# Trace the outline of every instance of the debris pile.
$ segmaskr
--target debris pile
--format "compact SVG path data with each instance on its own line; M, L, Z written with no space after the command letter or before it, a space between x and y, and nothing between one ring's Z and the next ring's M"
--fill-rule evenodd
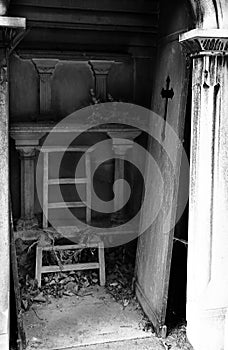
M83 272L79 271L71 271L68 273L50 273L44 276L44 282L42 288L44 295L49 296L58 297L62 297L63 295L68 296L75 296L73 295L84 296L86 293L86 288L93 286L98 284L98 271L88 271Z
M42 287L38 289L37 282L34 278L35 262L35 246L30 243L19 241L17 243L17 250L20 282L23 308L27 310L33 302L44 302L48 301L50 296L57 298L64 296L81 296L86 295L88 287L98 285L99 281L98 270L76 271L62 272L62 266L72 264L98 261L98 252L96 248L89 248L73 250L56 250L54 246L52 250L43 252L43 266L59 265L60 271L55 273L42 274ZM124 245L119 247L105 249L106 279L106 289L117 302L121 303L124 307L128 306L130 302L135 302L134 289L134 266L135 252L133 246L133 251Z
M50 297L59 298L66 296L84 296L88 295L87 288L98 284L98 271L88 271L84 272L78 271L71 271L66 273L58 272L60 273L51 273L44 275L43 280L42 287L38 289L37 281L31 278L27 275L25 284L21 285L22 305L24 310L28 310L33 303L34 302L41 303L50 301Z
M193 349L187 338L186 331L186 325L183 324L179 326L170 331L170 332L168 335L168 336L163 342L164 347L169 350L193 350Z
M106 252L106 257L105 255L106 263L107 287L107 291L111 294L116 301L121 303L125 308L131 301L135 300L134 291L134 287L133 283L134 279L134 260L129 256L125 246L122 246L117 248L109 248Z

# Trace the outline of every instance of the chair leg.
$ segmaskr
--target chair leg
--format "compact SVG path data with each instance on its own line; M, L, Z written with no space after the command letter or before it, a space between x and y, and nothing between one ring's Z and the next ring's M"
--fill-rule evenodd
M41 287L41 278L42 262L42 247L39 247L37 244L36 251L36 264L35 277L38 283L38 287Z
M99 262L99 272L100 282L100 286L105 286L106 281L105 270L105 261L104 250L104 246L103 242L99 242L98 248Z

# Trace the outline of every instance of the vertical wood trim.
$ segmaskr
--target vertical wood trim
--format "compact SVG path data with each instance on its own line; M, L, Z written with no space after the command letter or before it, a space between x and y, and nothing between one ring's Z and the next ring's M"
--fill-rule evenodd
M51 93L51 82L57 63L58 65L58 60L56 59L39 59L33 58L32 60L38 72L40 79L40 113L43 114L47 114L51 112L51 100L52 102Z
M11 290L11 294L12 292L15 299L16 316L17 324L16 332L17 331L17 338L18 347L26 348L26 337L24 329L22 313L21 302L21 297L19 281L18 274L18 267L16 249L15 245L15 241L13 225L12 208L11 203L10 206L10 244L11 250L10 254L11 260L11 270L13 281L13 287Z
M43 228L47 228L48 226L48 160L49 162L48 156L48 152L44 152L43 154L44 158L43 179Z
M39 247L37 244L36 251L36 258L35 277L38 283L38 287L41 287L41 279L42 263L42 247Z
M40 112L41 114L50 113L51 109L51 74L47 73L49 74L40 73Z
M137 80L136 82L137 78L136 80L137 76L137 66L136 59L134 56L133 63L133 100L135 104L136 102L136 86Z
M85 155L85 168L87 181L86 190L86 204L87 202L86 209L86 221L89 225L91 222L91 208L92 204L91 191L92 184L91 173L91 160L90 153L89 155L88 152Z
M103 101L106 101L107 97L107 78L110 70L114 62L115 61L96 60L92 60L88 62L91 66L95 79L95 96Z
M103 242L99 242L98 245L99 262L99 272L100 282L100 286L105 286L106 281L105 270L105 263L104 248L104 244Z

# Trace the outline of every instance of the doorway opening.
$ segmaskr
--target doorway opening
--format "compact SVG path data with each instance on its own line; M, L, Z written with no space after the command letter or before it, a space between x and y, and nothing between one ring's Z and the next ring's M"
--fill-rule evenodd
M152 324L145 315L135 297L134 284L135 259L137 246L137 238L124 245L105 249L106 286L100 286L101 282L98 269L76 270L72 269L64 270L64 268L78 263L83 264L96 264L98 257L98 252L97 248L70 249L69 245L73 243L67 238L57 238L53 245L49 242L50 249L42 253L42 265L47 268L58 266L58 271L42 273L40 286L35 277L38 239L39 233L44 239L44 247L51 232L51 227L47 227L41 235L41 228L37 227L33 232L29 230L20 235L17 231L16 247L18 256L19 280L21 287L21 303L28 344L27 350L37 347L41 349L59 349L68 348L72 345L77 347L94 346L101 344L112 343L113 346L118 346L117 342L129 341L131 348L136 348L141 343L159 347L159 341L152 335L153 329ZM125 169L125 178L132 186L135 200L128 203L125 208L125 218L130 217L139 210L143 186L136 170L133 177L134 168L127 163ZM103 175L108 171L113 170L113 162L103 164L104 168L100 170L95 187L103 200L109 200L111 183L110 178ZM103 219L92 212L92 222L98 226ZM105 216L103 220L103 226L107 225L113 222L111 217ZM147 143L143 134L138 142L142 144ZM137 176L137 184L135 188L132 181ZM56 246L69 247L59 251ZM37 216L42 226L42 217ZM37 235L28 241L28 236ZM73 193L68 191L65 195Z
M105 288L101 286L98 272L93 269L85 271L75 271L74 269L66 271L61 270L63 265L72 265L79 262L83 264L90 263L96 263L98 255L96 248L79 250L66 249L61 252L56 252L54 248L44 253L42 257L42 262L45 266L58 265L59 271L43 274L41 286L37 285L34 272L35 268L37 240L29 241L24 240L19 237L16 241L22 297L22 306L26 328L27 338L29 342L28 349L38 347L43 350L68 348L72 345L76 347L95 346L99 344L121 342L126 340L140 342L147 341L152 342L159 348L160 340L154 336L154 330L153 326L142 310L135 296L135 260L138 243L137 239L119 247L105 249L106 284ZM183 216L176 226L175 233L171 269L166 323L170 328L185 320L186 294L186 281L187 243L187 207ZM107 176L105 184L105 172L113 171L113 162L104 164L104 169L99 173L97 187L98 192L108 200L111 193L112 182ZM136 178L135 185L135 197L126 209L126 215L131 215L139 209L143 190L143 186L135 173ZM185 147L188 154L190 141L190 103L191 97L189 92L185 128ZM133 170L128 164L124 176L131 183ZM147 142L146 136L142 134L137 141L145 146ZM58 240L56 244L69 244L71 242ZM15 152L11 159L15 166L14 160ZM112 219L106 217L104 223ZM73 193L69 190L67 195ZM102 184L98 183L102 178Z
M186 316L187 288L187 265L188 243L188 220L189 204L187 203L185 210L175 226L173 246L170 273L169 288L166 318L166 323L170 331L181 325L186 325ZM191 91L192 82L191 77L189 80L185 119L183 141L183 146L189 162L190 162L191 131L191 110L192 90ZM182 193L182 189L179 187L178 199L178 203L181 203ZM189 179L186 179L185 185L189 187ZM182 166L180 171L183 171Z
M120 342L129 341L132 349L140 345L160 348L161 344L160 340L154 336L154 330L153 326L142 310L135 296L135 262L138 240L136 239L127 244L105 250L106 284L105 288L99 286L99 273L93 270L83 271L71 271L65 272L61 271L61 264L70 264L80 261L82 263L93 262L97 260L97 249L85 249L79 252L65 249L62 255L52 250L43 254L43 264L47 266L59 263L60 271L42 275L42 286L38 288L35 276L36 246L30 241L23 241L19 238L16 242L21 288L22 305L29 350L37 347L41 349L65 349L72 345L78 348L88 346L92 349L103 344L112 344L113 348ZM167 325L171 327L176 325L180 321L185 321L185 311L184 302L186 298L186 245L180 242L188 237L181 235L187 233L187 208L176 229L171 270L167 314ZM189 126L186 122L186 145L189 139ZM142 183L140 186L138 178L137 184L138 196L142 191ZM130 212L138 210L138 203L133 209L130 205ZM58 241L59 245L70 243L67 241ZM145 137L142 138L146 145ZM177 293L179 297L175 300Z

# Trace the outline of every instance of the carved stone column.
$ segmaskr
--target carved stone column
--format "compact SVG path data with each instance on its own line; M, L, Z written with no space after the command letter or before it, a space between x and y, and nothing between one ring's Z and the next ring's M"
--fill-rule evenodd
M138 130L130 131L120 130L122 131L109 131L108 134L112 139L113 149L115 156L115 170L114 181L121 179L124 179L125 170L124 166L124 162L126 154L133 146L134 139L142 133ZM117 182L117 186L118 187L114 188L115 193L114 210L116 212L119 208L123 208L125 203L125 199L124 182ZM114 213L112 218L114 222L121 223L124 219L123 217L124 213L122 209L118 213Z
M51 111L51 79L58 61L59 60L51 59L33 59L33 63L34 63L39 74L40 80L40 114L49 114Z
M1 283L0 292L0 349L7 350L9 349L9 173L8 160L9 162L8 149L8 87L7 68L3 53L1 51L0 64L0 203L1 207L0 214L0 230L1 234L0 245L0 279Z
M17 147L18 152L19 151L21 163L21 217L17 224L17 230L30 229L38 224L37 220L34 215L34 201L35 189L34 185L35 167L35 163L36 149L33 147Z
M97 98L101 99L101 101L106 101L107 97L107 77L114 61L113 61L92 60L89 62L91 66L94 73L95 79L95 93Z
M40 132L34 133L33 131L30 135L28 132L23 133L11 132L11 136L15 141L16 149L19 151L21 164L21 216L17 224L17 231L24 230L34 228L38 223L36 218L34 214L34 207L35 185L35 169L36 151L39 145L39 140L45 133Z
M189 211L189 240L188 263L187 310L187 325L188 337L195 350L207 350L224 349L224 328L228 305L228 31L216 29L218 30L194 30L184 34L180 37L180 41L190 50L193 58L192 85L192 118L191 151L190 192Z
M1 42L0 57L0 233L1 237L0 242L0 320L0 350L9 350L10 346L9 341L9 323L10 309L9 305L10 281L10 246L9 203L9 144L8 140L9 134L9 113L8 100L9 96L8 91L8 75L7 71L9 50L5 48L10 44L5 42L2 34ZM21 18L7 17L0 16L0 22L1 28L5 30L10 29L11 34L15 34L17 30L21 32L25 29L25 18ZM0 14L3 15L6 13L10 0L4 1L0 4ZM18 346L23 344L19 344L20 336L18 333ZM14 41L14 49L17 44L16 40ZM17 33L14 38L16 39L17 35Z

